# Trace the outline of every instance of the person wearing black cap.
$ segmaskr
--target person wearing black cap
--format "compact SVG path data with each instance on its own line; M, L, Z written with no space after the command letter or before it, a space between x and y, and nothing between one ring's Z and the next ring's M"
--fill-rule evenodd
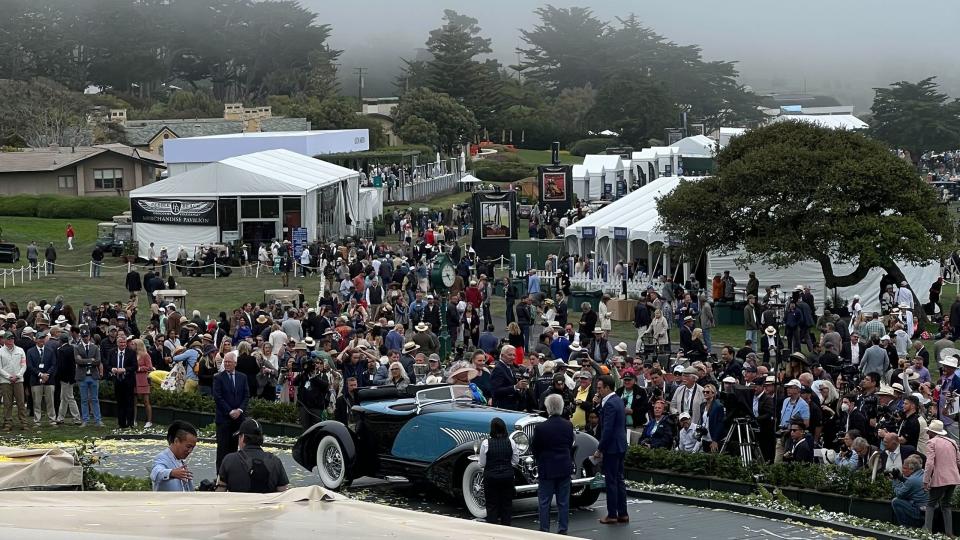
M259 493L269 493L286 491L289 486L289 481L282 463L279 458L261 448L263 441L263 431L258 421L248 417L240 425L234 436L238 437L238 450L226 456L218 466L218 475L216 491L222 492Z

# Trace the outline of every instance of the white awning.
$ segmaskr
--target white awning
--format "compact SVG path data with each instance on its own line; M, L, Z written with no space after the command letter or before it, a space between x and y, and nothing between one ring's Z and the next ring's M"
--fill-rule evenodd
M286 150L270 150L230 158L204 166L134 190L130 192L130 198L157 197L173 197L194 198L224 196L260 195L264 196L303 195L307 192L353 178L358 180L359 172L314 158Z

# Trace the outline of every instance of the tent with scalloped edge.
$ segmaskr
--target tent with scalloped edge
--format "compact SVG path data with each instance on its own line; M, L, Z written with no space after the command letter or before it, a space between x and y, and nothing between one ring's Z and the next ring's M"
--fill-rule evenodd
M833 297L834 291L828 291L820 264L813 261L806 261L783 268L776 268L755 264L745 268L737 264L744 252L724 254L714 253L702 253L694 260L688 259L678 243L667 236L660 227L661 220L656 208L657 199L672 192L683 181L698 181L703 177L660 177L619 199L568 226L563 234L567 253L595 257L598 263L613 265L620 261L638 261L646 268L655 268L658 275L667 273L684 282L689 274L695 274L702 286L717 273L729 271L740 287L745 287L750 270L756 272L762 294L765 286L778 285L788 292L797 285L808 285L819 302ZM925 265L900 262L900 267L918 298L915 308L928 301L928 288L940 275L940 261L932 260ZM859 294L864 309L879 311L880 281L884 274L882 269L874 268L855 286L837 288L836 295L845 300ZM845 275L855 270L856 264L833 262L834 274Z

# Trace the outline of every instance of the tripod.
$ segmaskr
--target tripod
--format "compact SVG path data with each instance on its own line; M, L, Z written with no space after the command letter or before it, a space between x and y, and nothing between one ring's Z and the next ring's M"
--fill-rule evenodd
M763 463L763 458L753 434L753 429L750 418L741 417L735 419L728 432L720 453L722 454L726 452L727 445L736 437L738 447L741 461L744 467L749 467L754 461Z

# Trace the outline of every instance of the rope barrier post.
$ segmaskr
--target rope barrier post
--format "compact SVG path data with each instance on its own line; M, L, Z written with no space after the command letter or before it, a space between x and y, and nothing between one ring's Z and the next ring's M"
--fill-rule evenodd
M21 284L25 281L23 276L24 272L24 266L21 266L20 272L21 274ZM30 278L30 276L27 277Z
M93 263L92 259L89 263L88 277L91 278L93 277Z
M262 264L259 260L256 267L255 278L256 279L260 278L259 277L259 274L260 268Z
M127 265L127 273L129 273L131 272L131 268L132 264L130 260L128 258Z
M218 261L214 260L213 265L213 275L214 279L217 279L217 262Z
M6 288L7 276L6 272L4 269L2 272L1 270L3 277L3 288Z

